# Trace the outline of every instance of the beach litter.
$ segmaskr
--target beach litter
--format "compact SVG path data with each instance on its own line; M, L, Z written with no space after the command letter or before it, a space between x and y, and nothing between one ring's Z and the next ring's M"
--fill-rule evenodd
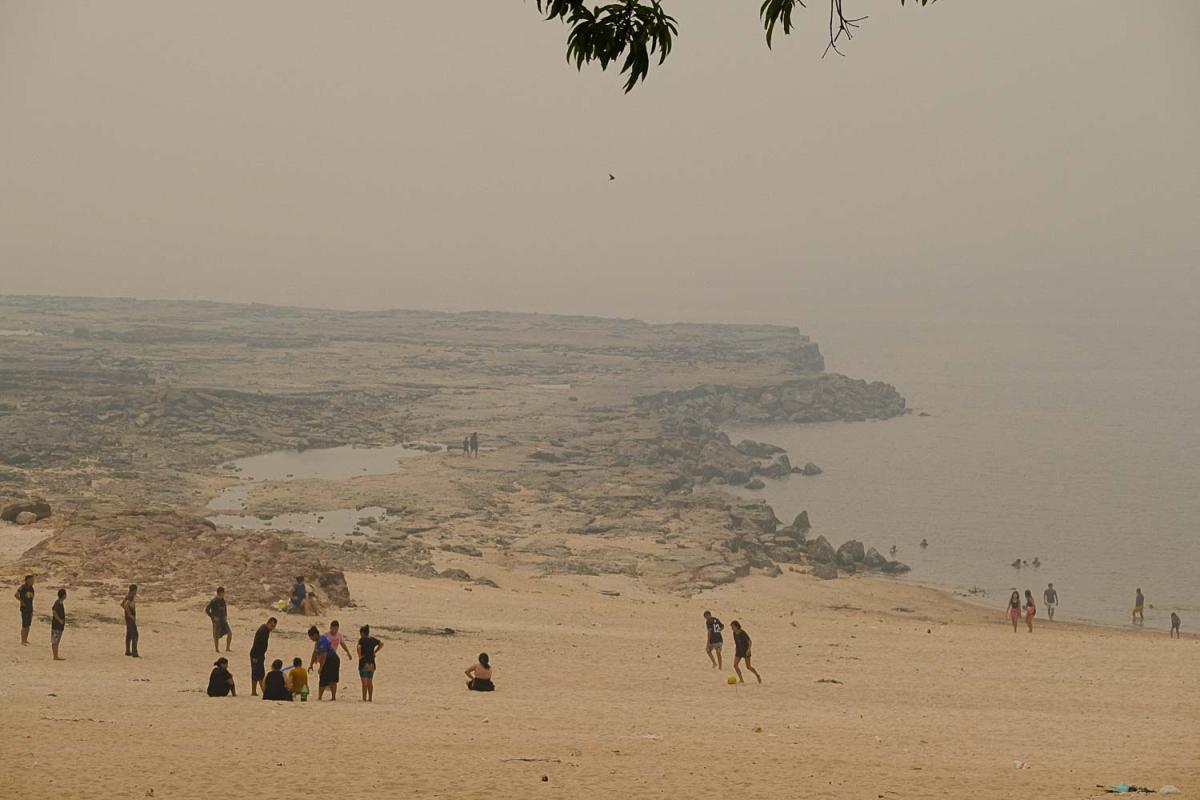
M1168 784L1163 786L1159 789L1159 793L1164 794L1175 794L1182 793L1182 789L1174 785Z
M1125 781L1120 784L1107 787L1106 793L1118 794L1131 793L1155 793L1155 790L1149 787L1130 784ZM1102 784L1099 788L1104 788Z
M1016 760L1013 762L1016 769L1031 769L1032 765L1030 762L1022 760Z

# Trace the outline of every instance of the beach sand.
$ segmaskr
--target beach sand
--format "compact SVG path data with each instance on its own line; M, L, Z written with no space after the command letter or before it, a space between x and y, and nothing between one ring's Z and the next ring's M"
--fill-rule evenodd
M999 611L968 606L934 590L881 579L819 580L788 570L778 578L754 577L688 599L652 593L620 576L542 578L522 572L492 572L501 589L377 574L348 574L357 606L336 612L352 641L364 622L386 643L378 661L375 704L360 703L356 663L343 662L339 702L278 704L249 698L248 651L253 631L271 612L230 601L237 698L211 700L203 692L214 656L202 596L184 604L141 604L141 660L125 658L118 605L72 592L61 664L50 661L47 614L55 587L39 585L38 615L28 648L19 647L14 600L0 696L5 796L38 798L363 797L523 798L736 796L827 798L1067 798L1096 796L1098 783L1174 784L1200 795L1200 639L1169 640L1164 629L1120 630L1038 621L1034 633L1013 633ZM746 626L764 685L728 686L731 669L712 670L703 651L705 609ZM306 619L283 615L268 659L310 655ZM492 655L498 692L467 693L462 672L482 649ZM421 628L455 628L453 637L415 632Z

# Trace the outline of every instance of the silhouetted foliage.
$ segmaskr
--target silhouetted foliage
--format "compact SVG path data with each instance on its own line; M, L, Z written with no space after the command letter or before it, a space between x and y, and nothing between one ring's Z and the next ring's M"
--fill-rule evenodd
M663 0L623 0L590 6L583 0L536 0L538 10L548 20L560 20L571 28L567 38L567 59L581 69L583 65L598 62L603 71L620 60L621 74L626 75L624 90L628 92L647 76L653 57L661 65L669 55L678 30L676 19L663 9ZM793 13L797 6L807 7L803 0L763 0L759 12L764 28L767 47L771 48L777 28L787 35L794 29ZM853 32L866 17L847 17L843 8L844 0L829 0L829 42L825 50L840 53L839 42L852 39ZM911 0L913 5L927 6L937 0ZM909 0L899 0L903 7Z

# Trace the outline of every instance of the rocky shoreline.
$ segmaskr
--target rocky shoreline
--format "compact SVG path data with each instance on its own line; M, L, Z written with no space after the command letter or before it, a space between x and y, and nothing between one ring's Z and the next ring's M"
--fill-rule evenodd
M212 541L240 554L225 570L247 598L277 594L280 577L233 545L232 537L285 557L286 570L357 569L494 584L488 570L524 565L542 574L629 574L660 590L688 594L748 576L803 568L822 578L866 570L896 573L905 567L854 541L834 549L804 515L785 525L766 504L728 491L820 473L817 464L796 465L769 443L733 442L719 428L727 422L812 422L887 419L908 411L896 388L824 372L819 347L792 327L646 324L638 321L508 314L357 313L202 303L0 297L0 309L19 327L40 331L0 353L0 499L43 495L57 512L36 522L55 535L22 564L77 581L158 584L130 572L168 573L179 592L196 591L214 580ZM215 467L233 458L284 448L316 448L348 444L385 446L415 440L442 442L447 450L404 461L396 473L339 480L265 481L248 486L244 514L259 517L324 509L387 508L338 546L283 532L213 531L200 522L209 499L238 478ZM177 552L171 564L139 559L145 545L170 533ZM480 430L485 448L480 460L460 456L461 438ZM101 540L115 559L93 560L79 556Z

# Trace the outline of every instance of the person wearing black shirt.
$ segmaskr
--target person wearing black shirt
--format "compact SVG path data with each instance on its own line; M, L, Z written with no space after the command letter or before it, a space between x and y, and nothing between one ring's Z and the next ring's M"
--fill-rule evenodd
M263 684L263 700L292 702L292 693L288 690L282 670L283 662L279 658L272 662L271 671L266 674Z
M259 688L265 676L265 656L268 650L270 634L275 628L277 624L277 618L271 617L256 630L250 652L252 696L257 696Z
M66 616L64 601L67 594L66 589L59 589L57 595L57 599L52 608L51 631L51 645L54 660L66 660L59 656L59 645L65 628Z
M735 620L730 623L733 633L735 645L735 659L734 666L739 682L744 683L744 679L739 666L740 662L744 660L746 667L757 678L758 683L762 684L762 679L751 663L751 640L749 636L742 628L739 621Z
M226 639L226 652L230 651L232 632L227 619L227 605L224 595L224 588L219 586L216 590L216 596L209 601L204 610L212 623L212 632L215 652L220 652L219 642L223 635Z
M208 696L215 697L236 696L236 691L234 679L228 668L228 658L221 657L214 664L214 668L210 674L209 683L207 689Z
M32 575L26 575L23 582L14 595L19 603L21 623L21 642L23 646L28 646L28 635L31 627L33 615L33 601L35 593Z
M359 662L359 673L362 685L362 700L368 702L373 701L373 676L376 669L376 655L383 647L383 643L370 635L370 625L363 625L360 629L360 638L357 646Z
M130 585L129 590L121 604L123 610L126 627L125 648L125 655L138 658L138 642L139 634L136 619L136 603L137 585Z
M706 652L713 667L718 669L722 668L722 656L723 638L722 633L724 626L721 621L706 610L703 614L706 628Z

